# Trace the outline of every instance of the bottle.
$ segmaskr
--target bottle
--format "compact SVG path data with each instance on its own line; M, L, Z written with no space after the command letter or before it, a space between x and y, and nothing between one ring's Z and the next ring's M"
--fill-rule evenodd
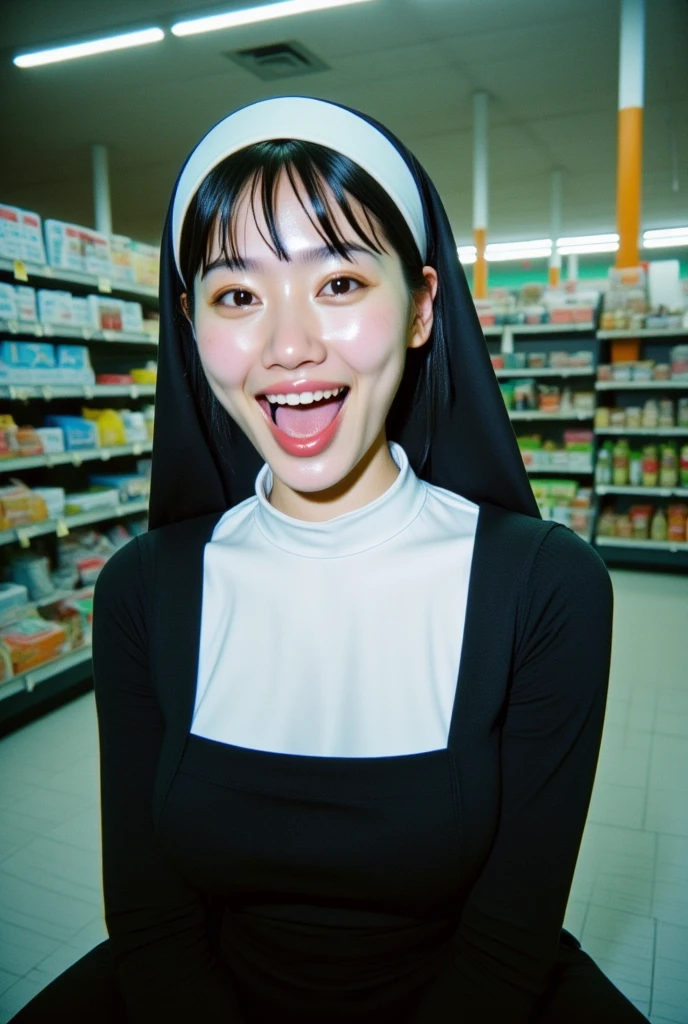
M688 445L684 445L681 449L680 458L680 486L688 488Z
M632 487L641 487L643 474L642 465L643 456L641 451L631 451L630 454L629 480Z
M662 487L675 488L678 484L678 460L675 445L670 443L663 446L660 466L659 479L659 485Z
M609 486L612 482L612 447L611 442L606 442L599 451L595 471L595 482L597 486Z
M613 452L613 482L614 486L627 486L629 482L629 452L628 441L624 439L620 439L614 447Z
M666 541L668 534L668 527L666 515L660 506L655 512L651 522L650 531L650 539L657 541Z
M657 447L653 445L646 445L643 450L642 475L642 483L643 487L656 487L658 480L658 466Z

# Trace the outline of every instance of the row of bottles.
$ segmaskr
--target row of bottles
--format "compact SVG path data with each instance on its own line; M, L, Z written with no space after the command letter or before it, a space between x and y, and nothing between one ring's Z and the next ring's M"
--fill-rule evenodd
M676 443L670 442L659 446L652 444L644 446L642 451L632 450L627 439L621 438L617 442L607 441L599 450L595 472L595 482L597 486L666 487L664 488L688 487L688 445L684 445L679 452Z

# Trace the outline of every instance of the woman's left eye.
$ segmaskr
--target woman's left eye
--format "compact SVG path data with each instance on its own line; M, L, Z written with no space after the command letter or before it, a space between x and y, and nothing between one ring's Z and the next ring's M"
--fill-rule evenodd
M250 291L243 289L232 289L219 297L219 303L232 308L239 308L246 307L251 305L255 296Z
M361 282L351 277L345 276L340 276L328 281L319 294L331 296L340 296L348 294L364 286Z

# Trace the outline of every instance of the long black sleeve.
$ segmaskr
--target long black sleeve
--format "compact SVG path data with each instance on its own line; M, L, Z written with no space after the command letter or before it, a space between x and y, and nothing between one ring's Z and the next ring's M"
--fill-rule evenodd
M94 673L100 743L103 867L105 918L113 950L118 983L133 1022L194 1021L242 1024L244 1019L226 975L221 972L209 945L204 905L196 892L168 865L159 848L153 828L152 793L165 728L149 674L145 590L138 539L117 552L103 569L95 590L93 646Z
M566 528L557 527L546 535L528 577L522 584L513 674L501 739L501 803L497 832L484 867L471 890L454 937L453 959L425 993L414 1024L522 1024L527 1021L554 962L592 792L604 724L611 651L613 595L609 574L596 551Z

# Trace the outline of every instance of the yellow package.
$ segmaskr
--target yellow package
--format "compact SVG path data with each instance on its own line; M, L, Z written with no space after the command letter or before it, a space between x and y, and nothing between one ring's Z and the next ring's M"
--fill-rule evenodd
M126 444L126 432L121 416L113 409L94 409L82 408L82 415L85 419L96 423L102 448Z
M135 368L130 370L131 377L136 384L155 384L157 379L157 368L148 368Z

